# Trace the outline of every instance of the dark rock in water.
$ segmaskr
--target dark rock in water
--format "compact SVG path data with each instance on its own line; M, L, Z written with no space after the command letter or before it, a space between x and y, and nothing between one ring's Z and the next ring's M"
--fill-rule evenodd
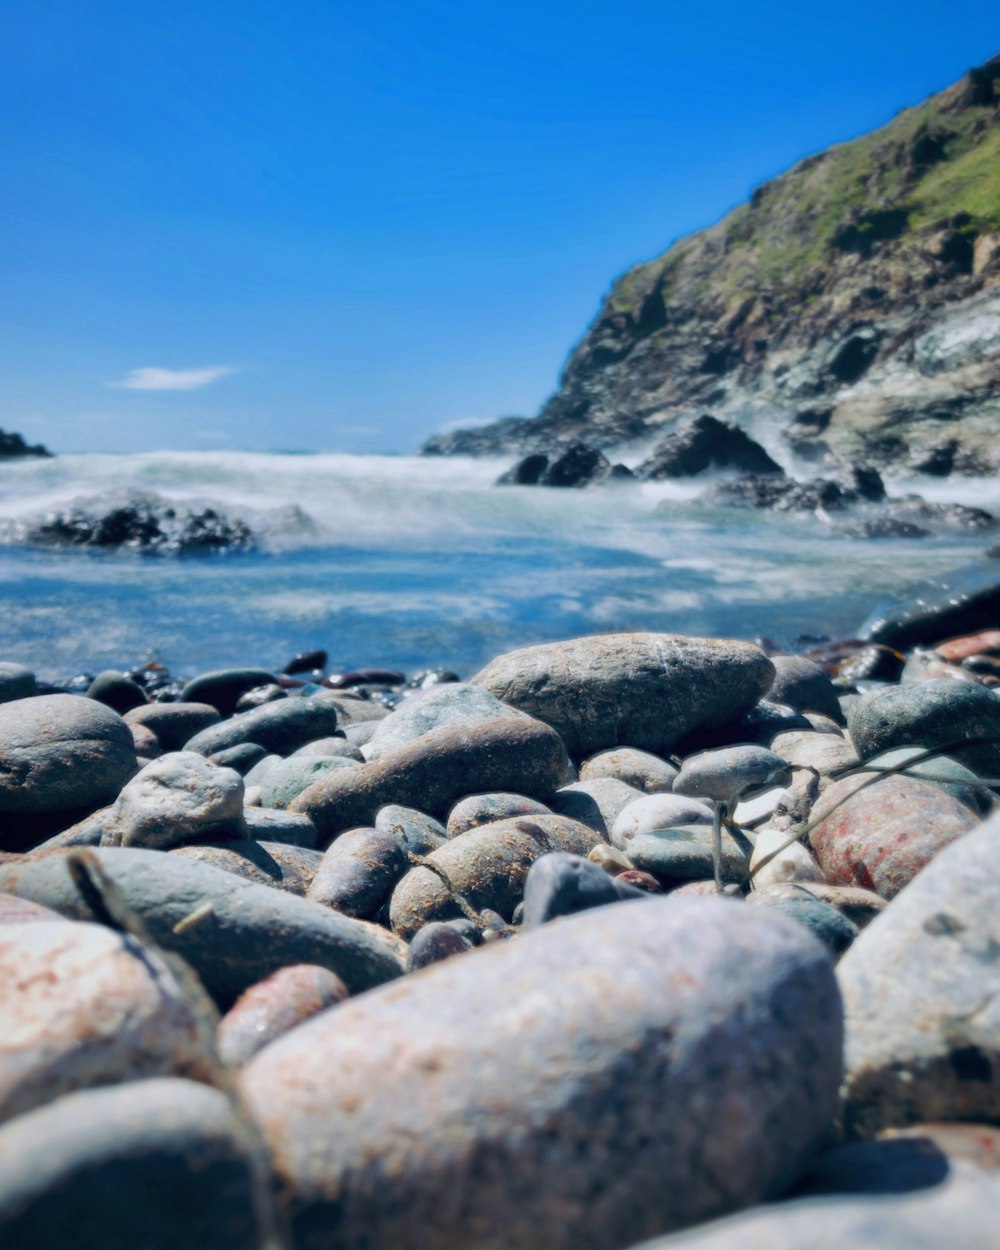
M863 761L896 747L911 746L938 748L982 776L993 777L1000 775L1000 697L974 682L940 678L877 691L853 703L848 712L848 724L856 748Z
M315 697L282 699L239 714L221 723L202 730L186 743L185 749L208 755L244 742L252 742L279 754L289 754L312 740L333 734L337 727L337 709L329 702Z
M267 671L255 668L233 668L213 671L198 675L184 686L181 693L181 702L207 704L215 708L221 716L228 717L234 712L236 704L241 695L258 686L274 683L274 675Z
M41 444L28 445L20 433L0 431L0 458L7 458L27 456L52 458L52 453Z
M565 451L548 465L538 480L539 485L558 487L573 487L587 485L604 479L612 475L612 465L602 453L579 442L574 442Z
M737 468L753 474L773 474L783 478L784 469L767 454L763 447L752 439L736 424L719 420L706 414L692 420L661 441L648 460L638 467L637 476L642 479L653 480L697 475L709 468Z
M71 1094L9 1123L0 1132L0 1242L6 1250L47 1250L71 1246L78 1250L258 1250L263 1243L256 1192L253 1136L234 1116L229 1099L220 1091L192 1081L162 1078Z
M915 494L887 501L875 512L868 511L843 523L838 522L835 528L840 532L861 537L922 537L932 533L950 533L987 532L997 528L998 522L994 515L983 509L951 503L927 502Z
M537 485L555 487L582 487L610 479L628 479L635 475L623 464L613 465L602 452L576 440L553 459L542 453L530 454L497 479L496 485Z
M323 648L311 651L297 654L281 669L283 674L290 675L302 673L310 673L316 670L324 670L327 664L328 654Z
M91 810L113 799L137 766L132 735L121 717L104 705L80 696L56 694L0 703L0 813L30 815Z
M24 666L10 662L0 662L0 703L4 703L33 696L38 692L34 673Z
M31 545L115 549L125 548L164 554L188 554L248 550L255 545L254 535L247 524L239 519L231 519L213 508L174 504L154 494L124 492L122 496L102 497L80 501L42 516L28 519L18 525L16 532L22 541Z
M210 994L224 1010L248 987L286 964L315 963L337 973L354 993L400 976L403 970L397 944L387 932L323 908L279 889L247 881L227 871L163 852L120 848L101 848L88 851L146 924L160 947L177 952L195 969ZM72 919L95 920L95 915L73 881L68 866L68 851L0 863L0 890L39 902Z
M549 463L549 456L542 453L534 453L527 456L501 475L496 481L496 485L534 485L538 484Z
M323 684L330 689L341 690L367 686L382 686L395 687L402 686L406 680L406 675L398 671L373 668L368 668L332 675L325 678Z
M967 567L958 571L948 580L939 579L914 588L910 600L880 605L860 628L859 637L864 640L883 644L901 650L995 627L1000 619L1000 576L995 568L985 565Z
M123 715L131 710L148 704L148 698L143 688L124 673L114 670L106 670L96 676L87 691L87 697L102 703Z
M340 978L325 968L309 965L293 965L279 970L247 990L218 1024L217 1046L220 1059L229 1067L241 1067L267 1045L316 1014L345 1000L349 992Z
M557 917L570 915L597 907L644 897L644 892L609 874L596 864L581 856L565 852L551 852L536 860L529 870L525 885L522 924L530 928L547 922Z
M701 495L701 500L708 503L789 512L839 511L858 501L859 497L856 491L834 480L818 478L803 483L784 477L748 474L736 479L716 482Z
M451 959L315 1018L260 1052L240 1075L243 1094L267 1141L296 1246L309 1249L411 1247L418 1228L422 1250L510 1250L514 1245L559 1250L609 1250L752 1203L780 1191L815 1153L834 1113L841 1070L840 1007L832 966L822 946L799 926L769 911L711 899L642 899L564 919L463 958Z
M498 657L471 679L505 702L553 726L561 734L572 756L582 759L607 748L625 745L660 753L670 751L678 740L698 727L718 725L737 718L755 704L773 680L773 666L760 649L748 643L656 633L635 633L590 636L517 650Z

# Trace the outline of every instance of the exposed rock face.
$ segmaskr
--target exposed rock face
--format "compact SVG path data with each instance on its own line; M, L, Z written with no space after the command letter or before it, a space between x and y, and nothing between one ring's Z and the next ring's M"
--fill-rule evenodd
M702 415L663 440L653 455L639 467L639 476L651 479L671 478L695 475L711 467L740 469L749 473L782 474L783 470L764 449L735 424L721 421L710 415Z
M753 430L759 416L784 433L768 442L768 450L822 462L861 460L898 471L980 474L1000 468L1000 446L994 436L1000 414L1000 207L987 189L1000 155L1000 56L945 91L904 112L882 129L808 158L764 186L714 227L678 241L659 257L631 268L615 282L594 322L568 358L558 390L533 421L510 420L429 440L426 453L553 453L578 439L605 450L625 441L668 433L694 412L707 411Z

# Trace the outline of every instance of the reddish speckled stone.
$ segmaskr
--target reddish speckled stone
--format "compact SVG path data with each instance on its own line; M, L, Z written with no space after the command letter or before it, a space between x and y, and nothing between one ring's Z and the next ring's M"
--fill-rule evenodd
M938 851L976 825L978 816L954 797L925 782L902 776L886 777L849 798L833 811L835 803L856 791L867 775L854 775L833 784L821 796L813 812L814 819L829 813L811 833L810 841L824 874L831 884L860 886L890 900L936 855Z

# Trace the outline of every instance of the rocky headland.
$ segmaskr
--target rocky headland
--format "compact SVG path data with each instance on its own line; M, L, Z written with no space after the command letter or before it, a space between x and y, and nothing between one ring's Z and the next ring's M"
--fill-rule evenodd
M978 594L911 603L867 623L860 638L789 655L749 642L644 632L580 637L504 653L464 682L453 672L330 671L323 650L297 655L278 670L241 666L176 679L157 662L52 686L13 662L0 667L0 1243L15 1250L78 1247L495 1250L510 1245L623 1250L643 1244L799 1246L834 1227L843 1246L906 1244L990 1245L1000 1189L1000 870L996 853L1000 788L1000 639L995 584Z
M854 462L894 475L989 475L1000 470L1000 56L917 107L905 110L880 130L809 157L764 186L712 228L679 240L659 257L631 268L615 282L589 329L568 357L558 389L534 419L511 419L434 437L422 448L426 454L544 455L554 461L576 441L614 461L626 444L656 443L704 413L749 432L784 466L809 464L824 477Z
M0 431L0 458L6 459L21 457L51 457L53 453L41 444L30 445L19 433Z

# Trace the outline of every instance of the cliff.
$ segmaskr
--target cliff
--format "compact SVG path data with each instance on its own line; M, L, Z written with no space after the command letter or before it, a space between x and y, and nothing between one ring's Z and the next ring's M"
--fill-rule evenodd
M536 417L435 436L424 446L424 454L552 452L578 439L603 450L670 432L681 420L705 412L736 421L787 462L795 456L822 464L861 460L892 472L992 473L1000 464L1000 55L916 108L906 109L880 130L805 159L755 192L714 227L682 239L660 256L630 269L615 282L593 323L568 358L557 391Z

